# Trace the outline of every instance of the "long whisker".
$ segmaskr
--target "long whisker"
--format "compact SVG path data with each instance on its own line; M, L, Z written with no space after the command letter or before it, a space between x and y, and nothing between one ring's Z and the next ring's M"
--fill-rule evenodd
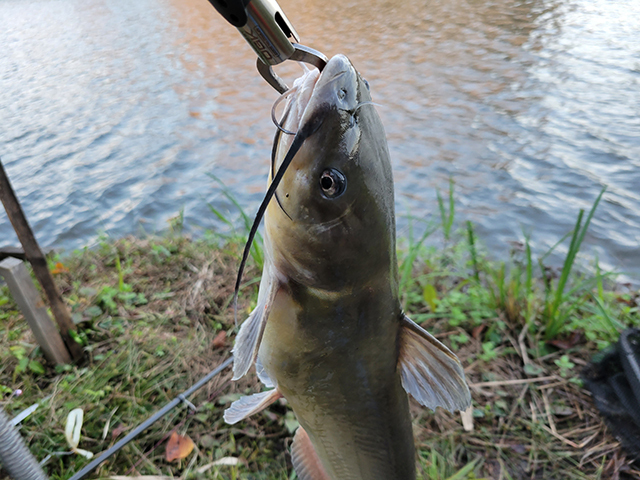
M358 104L355 108L353 112L355 113L359 108L363 106L370 105L381 107L384 107L384 105L379 104L372 101L368 101L366 102L362 102Z
M271 110L271 118L276 127L281 131L286 134L290 135L294 135L297 133L284 129L281 123L277 120L275 110L284 99L291 94L296 92L299 87L295 86L282 94L280 96L274 103Z
M239 290L244 270L250 251L251 246L267 207L286 171L291 162L307 138L317 131L324 119L324 115L316 115L313 120L307 123L296 133L292 143L283 161L273 179L258 210L245 245L235 285L233 302L234 304L234 319L237 325L237 305Z

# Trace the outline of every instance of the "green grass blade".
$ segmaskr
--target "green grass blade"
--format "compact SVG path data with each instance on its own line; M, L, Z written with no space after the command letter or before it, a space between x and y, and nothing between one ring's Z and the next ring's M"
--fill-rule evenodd
M428 226L421 238L417 242L410 246L409 251L403 261L400 268L400 292L404 292L412 272L414 263L419 253L419 249L425 241L437 228L432 227L431 229Z
M468 239L472 262L475 280L478 282L480 281L479 275L479 271L477 259L477 252L475 244L475 237L473 227L471 221L467 221L467 225Z
M447 224L447 239L449 235L454 221L455 213L454 190L454 182L452 178L450 178L449 185L449 212Z
M208 207L211 212L220 220L224 223L233 228L233 223L223 214L209 203L208 202Z
M574 263L589 226L601 199L607 187L604 187L594 203L586 219L584 225L582 225L582 220L584 212L582 209L579 213L573 233L570 245L556 289L553 303L549 311L549 317L547 322L548 330L545 334L547 338L551 338L552 332L559 332L561 327L560 323L556 317L557 312L564 297L564 290Z
M440 213L441 221L441 225L443 229L443 233L445 237L445 239L448 239L448 233L446 227L447 221L447 217L445 209L444 202L440 194L439 190L436 190L437 199Z
M532 291L533 279L533 266L531 248L529 238L528 236L525 236L525 240L526 264L526 270L525 291L527 300L531 295Z
M579 248L578 238L579 238L584 211L580 210L573 232L568 252L564 262L562 270L556 288L554 299L550 313L552 317L557 310L559 305L562 300L565 285L568 279L569 274L573 265L573 261L577 252L576 248Z
M475 467L478 462L478 459L476 459L466 465L461 469L453 475L446 480L462 480L467 479L469 474L473 471Z

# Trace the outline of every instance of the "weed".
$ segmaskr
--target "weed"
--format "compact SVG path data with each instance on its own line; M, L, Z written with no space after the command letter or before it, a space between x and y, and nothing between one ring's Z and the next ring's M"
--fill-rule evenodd
M399 250L399 273L407 312L439 339L451 346L460 358L472 388L474 432L463 431L458 416L439 410L431 412L412 403L419 459L424 478L445 479L520 478L613 478L610 455L622 455L619 445L607 435L589 396L574 379L575 365L585 363L594 352L616 338L620 330L639 323L637 293L612 291L611 276L596 269L596 275L579 275L571 268L598 201L583 223L580 215L572 238L571 258L565 259L566 279L535 278L529 238L525 235L524 256L495 263L485 258L470 222L462 232L454 232L453 186L450 182L448 209L439 195L440 218L445 240L442 248L426 247L426 240L436 229L430 222L418 239L410 235L407 248ZM233 340L215 348L218 333L234 334L230 308L238 256L243 246L241 235L213 235L192 243L177 235L146 240L125 239L114 242L104 239L96 250L82 250L62 260L67 271L55 276L79 326L78 339L84 344L88 359L82 364L48 369L5 286L0 289L0 390L6 410L12 415L50 395L22 425L22 432L38 459L53 455L45 467L52 480L67 478L87 462L79 456L55 456L67 447L62 430L68 411L81 406L85 413L81 448L99 453L226 358ZM198 411L175 410L118 453L95 475L167 475L186 478L212 478L293 479L285 450L298 423L289 409L278 402L234 428L224 424L221 411L241 395L257 390L254 376L233 384L222 375L191 399ZM568 355L545 342L548 315L560 297L554 319L565 318L557 334L574 329L585 333ZM183 464L167 463L163 455L165 438L175 429L190 436L198 448ZM255 302L261 251L248 266L250 278L239 300L241 312L249 311ZM228 456L243 459L236 467L212 467L201 475L194 472Z
M554 361L555 365L560 369L560 374L564 379L568 376L570 372L576 365L572 362L571 362L568 355L563 355L558 359Z
M591 221L599 203L606 189L606 187L601 190L590 211L583 226L582 223L584 210L580 210L571 238L569 249L566 256L561 273L554 290L551 286L551 282L548 283L549 287L545 299L545 314L546 318L545 329L545 336L548 340L557 336L562 330L567 318L577 307L581 299L575 297L571 298L571 293L584 288L588 283L580 281L568 295L565 290L574 263Z
M208 175L219 184L221 188L223 196L229 200L233 204L240 214L244 225L245 234L249 233L253 224L253 220L247 215L242 207L233 194L219 178L212 174ZM257 231L251 247L250 253L255 263L261 268L262 268L264 261L264 255L263 248L264 242L260 233ZM209 209L218 219L222 221L234 230L235 230L235 225L230 219L210 204L208 205ZM233 238L227 237L227 241Z
M448 212L445 206L444 201L438 189L436 192L441 219L441 225L445 241L449 240L455 216L454 186L454 182L452 178L449 179Z
M474 279L478 282L480 281L479 272L478 262L474 230L471 221L467 221L466 225L467 227L468 239L471 256L474 275Z

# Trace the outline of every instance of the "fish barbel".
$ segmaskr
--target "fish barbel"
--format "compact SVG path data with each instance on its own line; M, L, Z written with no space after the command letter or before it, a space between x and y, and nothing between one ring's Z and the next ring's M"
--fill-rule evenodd
M396 252L393 179L384 129L372 103L368 87L346 56L336 55L320 73L315 69L298 80L289 95L284 121L274 140L270 180L283 162L291 161L265 211L265 261L256 308L240 328L234 348L234 380L243 376L255 361L259 378L270 390L239 399L224 414L228 423L236 423L284 396L301 423L292 443L292 462L300 480L415 480L415 451L407 392L427 408L466 409L470 404L470 395L458 357L404 314L399 300Z

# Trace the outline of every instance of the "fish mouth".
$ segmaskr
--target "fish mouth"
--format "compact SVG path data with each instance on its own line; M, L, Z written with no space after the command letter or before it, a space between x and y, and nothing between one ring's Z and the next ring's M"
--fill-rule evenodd
M293 87L282 95L273 108L282 100L286 98L287 102L282 122L278 122L272 112L273 119L278 127L272 150L271 175L272 180L279 166L277 162L279 157L285 157L279 153L289 150L297 133L301 130L301 126L313 123L319 125L329 109L335 108L346 110L354 108L357 103L358 91L358 75L353 65L345 55L340 54L331 58L321 73L316 69L308 71L294 82ZM292 219L276 191L274 195L278 206L288 218Z
M356 108L358 92L358 74L348 58L344 55L338 54L330 59L322 72L313 69L295 81L293 88L282 95L289 98L281 128L285 133L294 134L299 130L301 126L309 121L321 111L334 107L346 110ZM285 143L284 148L289 147Z
M271 182L257 213L249 233L243 252L234 289L234 309L237 313L237 299L243 273L253 240L271 199L275 196L278 204L287 216L293 220L285 210L277 194L277 189L289 165L306 140L318 130L330 109L350 110L356 107L359 95L359 76L352 64L345 55L335 55L327 64L321 73L314 69L295 82L294 87L280 98L287 98L287 94L292 94L285 110L284 127L293 128L293 135L281 135L285 130L279 122L272 154ZM282 157L281 164L276 167L276 160L282 148L286 152Z

